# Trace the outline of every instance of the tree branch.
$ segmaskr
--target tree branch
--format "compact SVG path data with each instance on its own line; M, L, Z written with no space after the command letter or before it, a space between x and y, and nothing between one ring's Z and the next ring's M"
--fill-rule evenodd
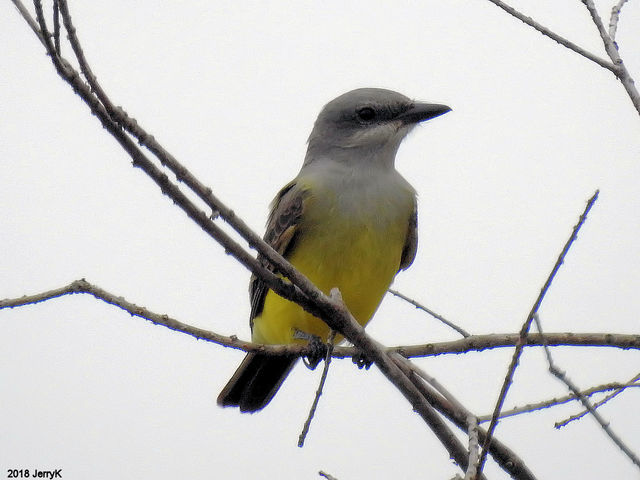
M628 388L633 387L640 387L640 383L636 383L640 378L640 374L638 374L626 384L618 384L614 387L607 390L615 390L601 400L592 404L595 410L617 396ZM589 413L589 410L584 410L578 414L574 415L563 421L555 423L554 427L559 429L567 425L571 422L579 419ZM583 395L586 397L591 396L583 391ZM579 399L573 395L570 395L577 400Z
M468 450L469 459L467 468L465 475L464 480L472 480L477 478L477 468L479 457L478 430L478 421L476 417L472 415L470 415L467 420L469 426L468 435Z
M183 183L193 191L204 203L212 209L212 217L220 216L227 223L253 248L266 258L276 269L287 277L309 297L314 298L318 291L312 283L292 266L284 257L277 252L258 235L254 232L229 208L219 199L214 195L211 189L203 184L183 165L157 142L154 137L147 132L121 108L115 106L101 87L92 71L84 54L70 16L66 0L58 0L65 27L69 34L69 41L82 71L92 89L112 121L126 130L138 140L139 144L144 146L156 156L162 165L166 167L175 174L177 180ZM308 309L313 308L312 304L300 297L300 305ZM318 312L309 310L311 314ZM283 294L274 289L279 295Z
M586 7L590 14L593 21L597 28L603 42L606 51L616 68L616 75L623 85L639 114L640 114L640 94L636 88L634 82L622 60L619 54L617 45L612 37L608 33L598 13L592 0L581 0Z
M484 464L493 433L498 423L499 416L505 400L521 355L532 322L542 302L569 250L576 239L580 229L586 220L588 214L598 197L599 192L597 189L594 194L588 201L585 208L556 261L526 319L520 330L520 337L517 343L495 407L492 420L488 429L488 434L484 442L479 464L478 471L481 472Z
M467 331L453 323L437 313L413 299L404 295L398 291L393 289L387 290L393 295L404 300L419 309L425 312L451 328L460 334L464 337L469 337L470 335Z
M448 401L445 397L437 393L425 383L422 378L408 367L407 363L402 361L398 358L394 356L394 361L403 369L405 373L428 401L432 405L442 414L452 422L465 433L468 434L469 428L469 419L473 414L457 402ZM499 465L515 479L535 479L535 476L529 470L526 465L511 449L495 438L493 438L489 447L489 451L496 462ZM478 427L478 437L481 443L487 438L487 432ZM482 472L477 471L475 476L483 478Z
M501 0L488 0L512 16L526 24L565 47L594 62L602 67L607 69L616 75L618 74L616 66L606 60L591 53L567 39L557 34L534 20L530 17L525 15Z
M310 409L308 416L298 440L298 447L302 448L309 430L311 422L314 417L320 397L322 394L330 365L336 332L332 330L329 335L327 342L327 349L324 360L324 367L314 400Z
M577 396L573 394L569 394L559 398L554 398L547 400L525 405L521 407L517 407L502 412L500 416L501 419L528 413L552 407L579 400ZM640 389L640 384L636 382L640 375L627 383L611 383L597 386L580 392L585 396L589 397L595 394L613 390L616 395L622 392L628 388L639 387ZM487 422L491 420L492 414L478 416L479 423ZM557 428L563 426L556 423L554 426ZM600 403L599 401L596 405Z
M545 344L544 349L550 372L557 378L566 385L569 390L578 398L583 405L600 425L603 430L621 451L640 469L640 459L612 429L609 422L604 419L591 403L588 398L584 395L573 381L569 379L565 372L559 369L553 360L550 350ZM536 312L534 319L539 333L544 336L538 314Z
M340 295L338 290L334 288L331 292L331 307L336 313L326 317L325 322L333 329L343 333L345 337L364 352L367 358L373 361L380 370L401 392L411 404L413 408L424 420L445 447L451 457L462 469L466 468L467 457L465 448L450 430L421 392L386 351L382 345L366 334L363 327L359 325L340 300Z
M41 43L46 47L46 43L42 32L36 20L32 17L30 13L20 0L11 0L14 5L22 17L24 19Z
M160 188L163 194L168 196L197 224L209 235L224 247L225 251L233 256L254 274L260 277L276 293L299 304L314 315L321 316L319 309L296 286L284 281L268 269L246 251L234 240L212 221L211 217L206 214L189 199L137 146L111 117L105 107L79 75L68 62L58 55L51 41L43 14L40 0L34 0L38 22L47 51L58 73L86 103L105 128L118 142L133 160L133 165L143 170ZM277 268L295 271L289 278L304 286L310 293L311 299L318 290L304 277L296 271L291 265L260 239L260 243L276 255ZM71 20L67 16L65 0L60 0L61 12L65 25L71 25ZM227 208L224 213L234 219L235 215ZM211 189L201 188L211 193ZM259 238L253 231L254 238Z
M214 205L214 214L218 213L251 244L257 246L258 250L292 281L293 286L285 283L251 257L223 232L180 191L136 146L121 128L119 122L111 117L105 106L80 79L76 71L60 57L51 43L40 0L34 0L38 22L44 37L46 48L58 72L81 96L107 129L119 142L134 160L134 165L141 168L196 222L255 274L266 279L268 286L277 293L301 305L311 313L322 319L333 329L341 333L356 346L366 353L411 403L438 436L453 458L462 466L466 460L464 449L453 435L443 435L439 426L442 422L411 382L389 358L381 345L368 337L341 302L324 294L242 223L238 221L233 213L222 205ZM93 84L95 78L91 76L86 60L80 52L78 40L65 1L59 0L64 24L68 30L70 43L77 44L73 51ZM171 167L179 180L184 180L188 173L180 164ZM213 201L211 189L195 192L209 202Z
M608 33L611 39L611 40L615 42L616 32L617 34L617 28L619 21L620 13L623 6L628 0L621 0L616 4L612 8L609 25L609 29Z
M197 224L253 273L261 278L276 293L299 304L312 314L322 319L334 330L338 331L375 362L388 379L398 388L433 430L455 460L462 466L468 462L468 452L452 434L428 402L433 401L437 409L455 422L461 428L468 432L468 418L460 418L461 412L444 399L424 391L415 373L407 372L390 356L389 351L367 335L336 296L325 295L252 231L212 194L211 190L203 185L120 108L115 107L101 89L84 56L69 14L66 0L58 0L60 14L73 50L87 83L83 81L78 73L60 54L60 49L53 44L44 17L40 0L34 0L38 23L34 26L29 24L47 50L59 74L87 104L103 125L133 159L133 165L141 169ZM487 434L479 430L479 438L484 440L483 459L488 450L503 468L516 478L533 479L523 462L495 439L491 440L492 432ZM213 212L209 216L187 198L175 184L137 146L128 134L133 136L175 174L177 180L188 186ZM265 267L215 224L212 217L219 216L224 220L281 273L291 282L285 281ZM193 328L162 315L157 323L187 333ZM234 337L219 336L218 341L229 341L231 347L264 351L269 349L244 342L242 348ZM125 301L120 299L110 302L138 315L138 307L129 305L127 309ZM520 332L517 348L521 349L529 339ZM30 15L25 16L26 9L21 10L17 0L12 0L28 23ZM192 331L198 337L212 333L197 329ZM404 352L412 347L398 347L398 352ZM98 296L95 290L86 292ZM474 338L470 337L464 341L473 342Z
M192 336L197 339L248 352L257 352L276 355L296 355L303 356L311 353L311 349L304 345L265 345L241 340L235 335L227 336L184 323L165 314L160 314L128 301L123 297L109 292L91 283L84 279L80 279L62 287L32 295L26 295L16 298L0 300L0 310L35 304L71 294L89 294L106 303L119 307L131 315L147 320L157 325ZM405 358L428 357L449 354L458 354L497 348L512 347L516 345L521 337L517 334L488 334L474 335L460 340L424 344L387 347L387 352L397 354ZM605 347L629 350L640 350L640 335L604 333L584 333L566 332L564 333L547 333L544 337L548 346L566 346ZM356 355L361 355L362 351L355 347L335 346L332 353L332 358L351 358ZM543 337L539 334L531 333L527 336L525 346L531 347L543 345Z
M614 73L623 85L636 109L640 115L640 96L631 77L618 52L618 47L614 40L620 10L626 0L621 0L613 9L610 24L610 29L608 35L596 10L592 0L582 0L589 12L598 29L607 53L611 60L610 62L591 53L547 28L500 0L488 0L509 14L535 29L558 43Z

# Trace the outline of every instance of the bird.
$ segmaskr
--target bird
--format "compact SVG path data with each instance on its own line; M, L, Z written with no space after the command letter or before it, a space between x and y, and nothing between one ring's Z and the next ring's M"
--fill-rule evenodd
M281 189L271 204L264 240L326 294L337 286L344 303L358 323L365 326L374 314L397 273L408 268L415 258L417 247L417 204L416 191L395 168L395 157L401 142L417 124L449 112L451 107L441 104L417 102L395 91L379 88L360 88L343 94L326 104L318 116L307 142L307 150L301 169L295 178ZM326 342L330 331L326 324L294 303L277 295L258 277L252 276L249 287L251 308L250 321L253 342L265 344L285 344L306 343L310 337ZM249 352L219 395L217 401L222 407L238 407L240 411L254 413L264 408L272 399L298 360L296 356L278 356L257 352ZM265 259L258 256L266 267L273 269Z

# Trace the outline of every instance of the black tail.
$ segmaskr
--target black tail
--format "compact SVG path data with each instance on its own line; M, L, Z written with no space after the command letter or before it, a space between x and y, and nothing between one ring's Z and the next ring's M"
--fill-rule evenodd
M232 406L238 406L241 412L255 412L261 410L269 403L296 362L298 357L293 357L266 355L258 353L248 353L245 358L227 384L218 396L217 403L223 407Z

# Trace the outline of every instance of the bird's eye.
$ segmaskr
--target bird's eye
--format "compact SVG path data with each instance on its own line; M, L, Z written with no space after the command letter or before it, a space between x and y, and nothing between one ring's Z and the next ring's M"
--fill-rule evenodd
M370 107L363 107L359 109L358 109L356 113L359 120L363 122L370 122L375 119L376 115L376 113L374 109Z

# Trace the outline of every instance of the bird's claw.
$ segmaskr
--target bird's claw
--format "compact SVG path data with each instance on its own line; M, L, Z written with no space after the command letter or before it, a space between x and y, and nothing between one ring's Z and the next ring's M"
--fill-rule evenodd
M367 357L366 356L363 352L359 352L355 354L354 354L352 358L352 362L360 369L364 368L368 370L372 364L372 360Z
M318 365L326 356L327 350L327 346L319 336L307 333L297 329L294 332L294 339L300 339L307 340L310 353L303 357L303 362L307 368L314 370Z

